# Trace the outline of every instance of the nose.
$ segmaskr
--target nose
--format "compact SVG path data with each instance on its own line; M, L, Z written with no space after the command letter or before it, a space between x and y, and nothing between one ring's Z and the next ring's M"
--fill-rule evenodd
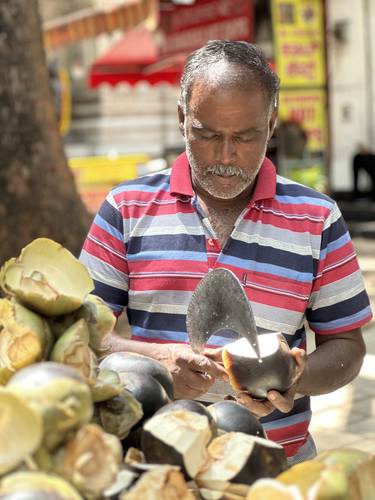
M231 138L223 138L220 144L219 159L218 157L219 162L223 164L224 165L229 165L233 164L233 162L236 156L236 146Z

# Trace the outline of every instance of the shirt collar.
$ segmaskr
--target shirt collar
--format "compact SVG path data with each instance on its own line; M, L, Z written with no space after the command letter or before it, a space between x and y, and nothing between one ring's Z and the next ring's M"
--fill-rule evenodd
M172 170L170 180L170 192L172 196L177 196L181 195L184 196L193 197L194 193L191 181L190 168L187 156L185 152L178 156L172 165Z
M186 153L185 152L179 155L172 165L172 169L170 181L170 194L174 196L194 197L194 193L191 181L190 168ZM272 162L267 158L265 158L258 173L256 185L251 198L250 203L274 197L276 192L276 169Z

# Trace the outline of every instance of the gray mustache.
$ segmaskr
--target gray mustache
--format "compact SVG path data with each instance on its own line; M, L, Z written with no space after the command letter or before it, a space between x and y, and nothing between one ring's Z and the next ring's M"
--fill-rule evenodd
M243 172L243 170L236 166L229 165L229 166L218 164L219 165L215 165L208 167L207 171L207 174L218 175L225 177L230 177L235 176L240 178L245 181L248 180L248 176Z

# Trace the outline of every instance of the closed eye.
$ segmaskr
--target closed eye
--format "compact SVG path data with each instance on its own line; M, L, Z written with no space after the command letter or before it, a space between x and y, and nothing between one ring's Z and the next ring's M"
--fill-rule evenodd
M250 133L235 136L235 140L238 142L245 143L249 143L257 139L261 132L253 131Z
M219 137L219 134L216 133L211 131L200 129L194 128L194 130L197 136L201 139L206 140L210 140L215 139Z

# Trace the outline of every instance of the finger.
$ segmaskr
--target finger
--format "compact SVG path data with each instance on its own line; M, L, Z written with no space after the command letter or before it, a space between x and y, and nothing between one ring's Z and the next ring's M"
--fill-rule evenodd
M229 378L224 367L223 366L208 358L206 356L194 355L190 361L190 366L193 370L206 373L215 379L221 379L227 381L229 380Z
M222 348L206 348L203 353L203 355L212 360L219 363L222 363Z
M302 349L296 348L292 348L291 351L290 351L296 363L296 367L295 374L293 379L293 383L294 385L301 376L305 368L305 366L307 358L306 351Z
M236 398L237 402L247 407L255 416L259 418L267 415L275 409L273 405L269 400L265 400L261 401L255 400L247 393L242 392L236 394Z
M205 393L213 383L214 381L210 376L203 373L195 372L186 368L173 375L175 390L175 395L176 399L193 399L198 396Z
M298 365L303 365L306 361L307 356L306 354L306 350L294 347L293 347L290 352Z
M295 391L294 387L282 394L274 390L269 391L267 395L269 400L275 408L284 413L288 412L293 408L294 402L294 397Z
M210 375L199 372L189 371L184 374L183 380L185 385L193 390L197 390L201 393L205 393L214 382L214 379Z
M182 386L176 387L175 392L175 399L193 399L197 398L203 394L201 389L194 389L189 387L189 386L184 385Z

